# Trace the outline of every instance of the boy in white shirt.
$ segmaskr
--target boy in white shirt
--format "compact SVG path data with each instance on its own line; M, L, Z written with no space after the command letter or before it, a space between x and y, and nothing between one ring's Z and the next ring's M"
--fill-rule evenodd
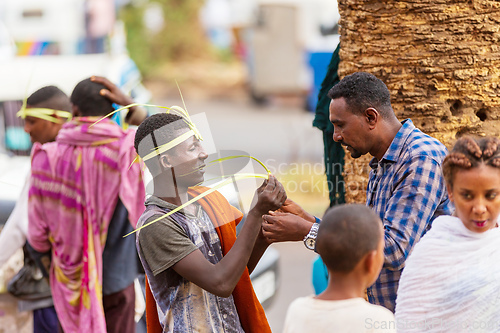
M301 332L347 332L351 333L380 332L396 332L396 326L393 313L386 308L368 303L364 298L366 289L375 282L382 268L384 256L384 241L382 223L376 214L364 205L341 205L331 209L325 214L319 228L315 247L328 269L329 277L328 288L318 296L311 296L296 299L289 307L286 318L284 332L288 333Z

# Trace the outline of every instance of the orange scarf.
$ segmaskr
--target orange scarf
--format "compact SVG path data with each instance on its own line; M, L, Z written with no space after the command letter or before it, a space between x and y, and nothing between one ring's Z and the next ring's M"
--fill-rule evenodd
M248 270L246 267L242 275L232 294L243 330L247 333L264 333L271 332L264 310L257 298L252 286ZM225 197L216 191L197 201L209 216L217 231L221 244L223 255L226 255L232 247L236 239L236 225L241 221L241 213L235 208L230 205L225 198ZM159 320L157 311L156 302L149 287L147 277L146 280L146 311L147 329L148 333L161 333L162 329ZM209 189L205 187L190 188L188 192L191 197L194 197Z

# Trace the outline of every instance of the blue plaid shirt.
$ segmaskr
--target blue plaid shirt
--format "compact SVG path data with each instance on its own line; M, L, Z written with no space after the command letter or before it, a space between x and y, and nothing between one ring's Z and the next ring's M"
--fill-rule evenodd
M410 119L402 121L402 126L398 132L381 160L372 159L370 163L371 170L367 189L367 200L366 204L377 212L383 222L385 234L384 265L379 277L373 286L368 289L368 298L371 303L382 305L394 312L399 280L407 258L414 246L430 227L432 222L437 216L451 213L452 206L449 201L441 168L441 164L447 153L445 146L437 140L425 134L415 127Z

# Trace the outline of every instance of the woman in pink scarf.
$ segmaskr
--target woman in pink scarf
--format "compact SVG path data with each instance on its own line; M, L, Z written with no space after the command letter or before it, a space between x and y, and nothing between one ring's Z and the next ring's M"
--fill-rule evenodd
M110 111L106 108L89 108L89 105L96 105L90 95L83 103L74 108L75 115L91 116L78 118L64 125L56 138L56 142L34 146L32 152L32 171L29 204L29 221L28 240L32 247L39 252L52 251L52 263L50 273L50 282L55 306L61 325L65 332L106 332L106 324L102 302L102 254L106 241L108 227L119 198L127 209L130 222L134 227L144 208L145 192L139 164L132 162L136 156L133 145L134 131L125 131L110 120L105 120L91 126L99 117ZM84 79L74 90L71 102L78 88L81 94L91 94L86 89L94 83Z

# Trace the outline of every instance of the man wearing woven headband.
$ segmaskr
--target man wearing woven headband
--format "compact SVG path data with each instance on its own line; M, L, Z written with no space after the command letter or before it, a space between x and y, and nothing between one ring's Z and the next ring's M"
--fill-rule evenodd
M67 120L61 116L61 112L66 112L67 116L70 116L71 104L67 95L57 87L53 86L47 86L38 90L28 98L26 103L24 131L30 135L32 143L38 142L42 144L49 142L54 141L62 125ZM48 119L38 116L37 109L40 115L44 115L40 110L46 110ZM54 110L52 114L49 114L50 110ZM56 110L61 111L57 115ZM53 117L53 119L49 118L48 117Z
M197 185L204 180L205 161L208 156L200 141L201 136L186 114L182 114L158 113L148 118L138 127L135 139L135 148L153 176L154 192L146 201L146 208L137 225L137 249L147 275L147 281L151 288L146 288L146 316L149 332L271 332L264 311L253 290L249 275L264 252L267 245L260 234L262 215L281 206L287 197L284 188L272 174L256 192L257 203L250 211L238 237L236 239L236 225L242 220L242 214L225 199L219 192Z
M55 86L46 86L36 91L28 97L18 115L25 120L24 130L29 134L32 142L42 144L55 141L60 130L66 121L72 117L70 99L64 92ZM28 231L28 212L27 205L28 199L29 181L27 181L12 213L5 225L0 236L0 267L20 248L25 244ZM58 323L57 316L53 306L51 297L40 298L36 301L22 301L22 307L28 310L33 309L34 317L34 332L45 332L44 327L49 331L57 331ZM90 81L101 84L99 94L115 104L126 105L133 103L132 99L121 92L119 88L104 77L93 76ZM129 124L137 125L144 119L146 114L145 110L136 107L130 110L125 119ZM26 297L38 297L35 295L26 295ZM105 253L110 252L105 249Z
M67 95L57 87L53 86L46 86L36 91L27 99L22 108L17 115L25 120L24 131L29 134L32 143L38 142L42 144L49 142L54 141L64 122L72 117L71 111L72 111L71 103ZM119 88L106 78L97 76L93 76L90 80L102 86L98 93L107 99L111 102L120 105L128 105L134 103L133 99L122 92ZM130 108L125 118L126 122L131 125L139 125L146 118L147 114L146 110L136 106Z
M143 210L144 190L139 163L130 164L136 156L133 144L135 130L124 130L108 118L94 125L95 121L113 111L112 102L129 105L132 101L104 78L94 77L82 81L75 88L71 96L72 118L61 126L55 141L43 145L35 144L32 153L32 168L28 206L29 216L28 240L35 250L42 253L51 252L50 282L54 304L62 329L66 332L135 332L135 303L134 280L137 275L135 244L133 237L125 240L121 237L132 229ZM40 118L55 117L44 110L38 110ZM26 115L35 110L26 109Z
M23 110L28 111L24 113L25 124L24 129L30 136L32 142L43 144L54 141L65 119L48 110L57 110L66 112L69 116L71 108L71 104L68 96L58 88L54 86L46 86L36 91L28 97L26 105ZM0 267L4 265L11 256L19 249L25 245L28 231L28 200L29 178L25 184L15 207L0 234ZM56 332L58 327L58 321L57 317L50 294L50 290L47 285L48 296L29 294L23 296L33 299L29 301L25 300L20 301L20 306L27 310L33 310L33 325L35 333L48 331ZM53 121L37 117L36 110L47 110L47 114L41 113L40 114L54 117ZM25 262L31 259L25 257Z

